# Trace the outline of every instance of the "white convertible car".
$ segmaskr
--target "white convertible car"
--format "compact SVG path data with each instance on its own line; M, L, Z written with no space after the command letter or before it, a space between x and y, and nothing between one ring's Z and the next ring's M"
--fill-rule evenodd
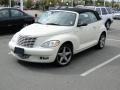
M101 49L105 46L105 42L107 33L106 34L106 29L102 21L97 12L92 10L86 9L70 8L65 9L53 10L52 10L44 12L40 17L37 22L31 25L27 26L20 31L15 34L9 43L9 47L12 55L16 57L19 60L30 62L49 63L53 62L60 66L64 66L69 64L71 62L73 55L89 48L95 46L100 49Z

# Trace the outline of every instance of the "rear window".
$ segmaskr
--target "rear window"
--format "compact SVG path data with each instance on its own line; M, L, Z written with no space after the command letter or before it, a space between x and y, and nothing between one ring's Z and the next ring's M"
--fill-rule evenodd
M101 8L102 14L105 15L107 14L107 12L105 8Z
M96 8L96 12L97 11L99 15L101 15L101 11L100 8Z

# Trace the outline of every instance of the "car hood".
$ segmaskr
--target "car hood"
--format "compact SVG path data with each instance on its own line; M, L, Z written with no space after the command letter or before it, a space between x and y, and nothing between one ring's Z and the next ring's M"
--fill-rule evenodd
M23 35L34 36L47 36L59 34L66 33L70 32L72 30L73 26L62 26L48 25L44 25L35 23L33 24L32 24L28 26L27 26L20 31L19 34Z

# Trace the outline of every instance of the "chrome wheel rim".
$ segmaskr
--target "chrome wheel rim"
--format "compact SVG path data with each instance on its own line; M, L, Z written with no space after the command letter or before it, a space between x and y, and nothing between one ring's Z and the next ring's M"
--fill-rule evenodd
M60 65L65 65L69 63L72 57L72 52L70 48L68 47L64 47L60 50L59 51L57 56L57 60Z
M106 40L105 36L102 36L100 40L100 47L103 48L105 44L105 38Z

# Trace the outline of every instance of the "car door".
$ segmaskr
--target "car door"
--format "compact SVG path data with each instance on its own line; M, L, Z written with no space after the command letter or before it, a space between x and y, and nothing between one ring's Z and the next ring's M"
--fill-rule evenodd
M90 20L90 24L92 28L91 30L92 36L92 41L94 41L98 40L99 36L101 32L101 30L100 29L103 23L104 22L100 21L102 20L97 18L95 13L91 12L88 13Z
M97 25L96 21L97 23L97 18L95 16L92 12L83 12L85 13L80 13L79 17L77 30L76 35L78 36L79 40L79 49L83 49L93 46L91 45L95 45L97 42L96 38L98 30L97 32Z
M10 25L10 16L9 9L1 9L0 12L0 32L2 32L10 27L11 23Z
M20 27L24 25L24 13L22 11L15 9L10 9L10 14L12 26L16 27L14 28Z

